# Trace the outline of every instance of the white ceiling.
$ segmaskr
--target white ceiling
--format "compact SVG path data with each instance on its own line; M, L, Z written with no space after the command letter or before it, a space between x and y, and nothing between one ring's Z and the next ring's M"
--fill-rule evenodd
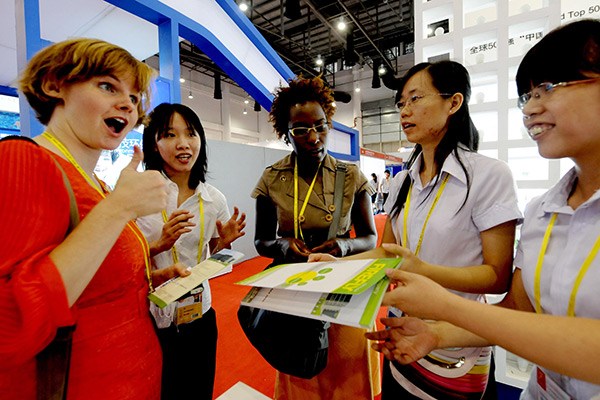
M40 0L41 37L46 40L55 42L72 37L90 37L102 39L121 46L129 51L138 59L145 59L158 52L158 39L156 26L109 4L101 0ZM0 57L1 62L0 71L0 85L15 87L18 79L16 46L15 0L0 0Z

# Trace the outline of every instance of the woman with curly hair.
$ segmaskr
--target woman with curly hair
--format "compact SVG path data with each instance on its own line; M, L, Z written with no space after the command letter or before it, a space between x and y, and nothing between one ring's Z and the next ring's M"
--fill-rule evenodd
M292 145L293 153L266 168L252 194L256 201L256 223L255 246L260 255L274 259L274 264L306 261L310 253L327 253L340 257L372 249L376 244L376 232L372 215L370 196L373 192L366 178L355 165L348 164L344 182L343 200L335 238L327 239L334 212L334 188L337 160L327 153L327 141L334 111L332 91L320 77L310 79L298 77L289 82L289 86L280 88L276 94L270 113L270 119L279 138ZM370 399L379 392L379 360L366 343L363 329L332 324L329 330L329 351L327 367L313 379L303 379L277 372L275 399ZM350 231L353 226L356 236L351 238Z

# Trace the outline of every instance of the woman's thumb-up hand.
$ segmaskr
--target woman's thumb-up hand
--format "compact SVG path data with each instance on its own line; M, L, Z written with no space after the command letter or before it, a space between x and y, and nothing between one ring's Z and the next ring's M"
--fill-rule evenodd
M122 171L112 195L118 199L120 205L129 210L132 214L132 219L146 215L152 214L165 209L167 198L167 188L165 180L158 171L150 171L138 172L137 168L143 160L143 154L141 150L138 146L134 146L134 153L131 161Z

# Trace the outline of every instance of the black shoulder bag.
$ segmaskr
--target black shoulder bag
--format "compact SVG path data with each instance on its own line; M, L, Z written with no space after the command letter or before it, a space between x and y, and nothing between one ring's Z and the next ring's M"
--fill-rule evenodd
M37 400L65 400L67 396L67 391L73 331L75 330L75 326L59 327L56 334L52 342L39 353L36 355L37 367ZM70 221L66 236L71 232L80 221L79 216L78 208L73 190L69 180L65 172L58 162L52 158L56 166L61 173L65 187L69 195L70 207ZM22 140L29 141L37 145L34 141L29 138L20 136L9 136L0 140L0 141L15 140Z
M321 321L277 312L241 305L237 314L239 322L245 334L251 343L272 367L283 373L306 379L311 379L322 371L327 366L328 350L328 332L329 322ZM328 240L336 236L342 208L344 184L347 167L339 161L336 166L334 197L335 210L328 234ZM253 288L249 294L256 289Z

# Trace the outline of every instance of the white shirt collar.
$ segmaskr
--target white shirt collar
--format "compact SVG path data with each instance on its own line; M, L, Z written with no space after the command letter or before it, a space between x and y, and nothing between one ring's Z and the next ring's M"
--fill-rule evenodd
M560 179L558 183L551 188L542 199L541 205L538 209L537 217L542 218L547 213L562 213L573 214L573 210L567 203L570 194L577 178L575 167L573 167ZM600 191L597 190L593 195L580 206L580 208L585 208L600 199Z
M208 189L207 191L206 183L202 182L199 182L195 190L195 194L200 196L204 202L209 202L214 201L210 195ZM167 181L167 185L169 189L178 195L179 191L178 185L170 179L163 171L162 173Z
M440 171L443 173L445 172L457 179L461 182L466 185L467 181L466 174L453 151L447 157ZM419 175L420 167L422 160L423 156L421 152L417 158L412 166L408 172L412 178L413 182L420 182ZM466 160L464 155L468 152L460 148L458 150L459 154L464 165ZM434 178L431 182L435 182Z

